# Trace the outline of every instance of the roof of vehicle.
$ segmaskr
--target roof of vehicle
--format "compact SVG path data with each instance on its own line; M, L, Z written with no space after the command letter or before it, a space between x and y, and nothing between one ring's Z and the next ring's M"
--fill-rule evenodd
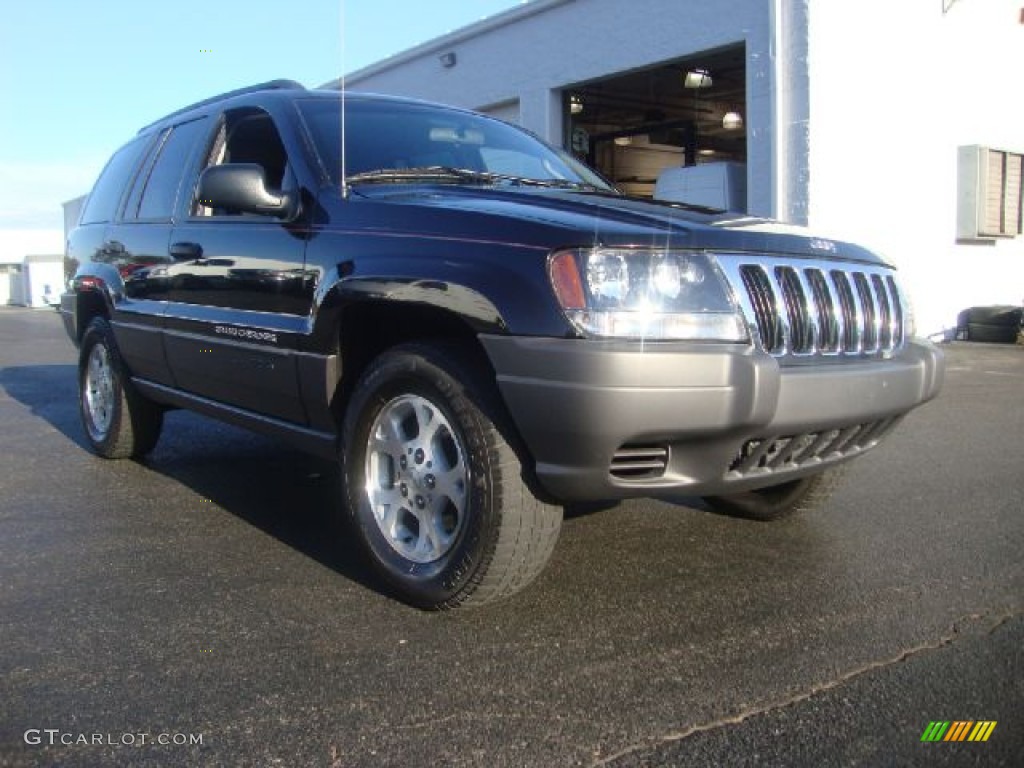
M304 86L296 81L284 79L278 79L236 89L204 99L174 111L142 127L137 133L141 134L171 119L208 105L213 104L239 96L258 92L278 90L305 90Z
M199 101L174 111L140 128L138 134L162 127L177 118L203 108L243 96L281 92L301 92L302 96L324 99L341 99L342 91L332 88L309 90L297 81L286 79L277 79L228 91ZM344 94L348 100L361 100L388 101L407 104L418 104L442 107L459 111L466 111L456 107L432 103L424 100L365 92L355 92L349 91Z

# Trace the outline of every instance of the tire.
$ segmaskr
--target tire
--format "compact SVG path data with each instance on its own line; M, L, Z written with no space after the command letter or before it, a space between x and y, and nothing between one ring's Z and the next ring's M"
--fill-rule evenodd
M1009 325L999 325L979 323L968 323L966 340L977 342L998 343L1006 343L1011 344L1016 343L1018 334L1018 327Z
M450 344L414 344L395 347L373 360L354 389L346 411L342 430L341 463L349 520L373 568L401 600L424 609L447 609L462 605L479 605L509 596L531 583L549 560L561 526L562 508L539 500L524 478L523 463L501 429L507 422L494 389L461 349Z
M705 501L715 510L732 516L765 522L769 522L820 508L828 501L845 476L846 466L842 465L812 476L769 487L726 496L715 496L705 497Z
M965 310L960 314L966 324L978 324L996 326L1011 326L1017 329L1022 323L1022 308L1010 305L994 305L996 306L975 307Z
M163 422L163 409L145 398L135 390L119 352L109 323L103 318L94 318L84 333L80 348L79 371L79 411L88 442L95 453L109 459L138 458L150 452L158 441Z

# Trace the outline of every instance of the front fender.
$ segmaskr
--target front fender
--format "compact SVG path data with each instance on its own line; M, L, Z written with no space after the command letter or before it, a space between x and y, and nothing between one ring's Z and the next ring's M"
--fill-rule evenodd
M374 258L364 260L358 266L352 261L344 261L319 280L314 298L313 331L314 346L321 348L335 336L341 314L347 308L357 304L395 305L400 307L437 310L460 321L477 334L565 336L573 333L558 306L547 278L545 259L499 259L496 254L476 252L464 255L457 253L442 257L388 259Z
M340 278L331 284L324 286L322 296L318 295L317 304L321 311L357 302L393 302L426 306L447 311L459 317L479 332L494 333L503 333L507 331L507 324L497 306L481 292L469 287L444 280L407 277L371 277Z

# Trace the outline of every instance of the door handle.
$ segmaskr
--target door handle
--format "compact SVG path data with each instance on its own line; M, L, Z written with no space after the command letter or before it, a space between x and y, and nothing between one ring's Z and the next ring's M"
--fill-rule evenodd
M188 242L177 242L170 245L169 250L169 254L176 260L196 259L202 256L202 247L198 243Z

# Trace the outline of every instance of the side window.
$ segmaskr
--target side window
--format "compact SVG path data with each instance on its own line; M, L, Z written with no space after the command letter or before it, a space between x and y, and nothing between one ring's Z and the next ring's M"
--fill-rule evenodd
M227 112L224 116L207 153L203 168L224 164L253 163L263 166L267 188L280 190L295 183L288 167L288 158L278 131L270 115L263 110L247 108ZM212 209L196 201L193 210L194 216L225 216L233 213L219 209Z
M80 219L80 224L86 224L106 222L114 218L126 187L130 182L142 155L152 137L147 135L136 139L116 152L101 173L92 190L84 206Z
M201 140L207 124L206 118L200 118L174 127L164 139L155 163L146 180L137 212L130 210L126 211L126 218L167 220L171 218L184 172L188 169L190 159L196 146Z

